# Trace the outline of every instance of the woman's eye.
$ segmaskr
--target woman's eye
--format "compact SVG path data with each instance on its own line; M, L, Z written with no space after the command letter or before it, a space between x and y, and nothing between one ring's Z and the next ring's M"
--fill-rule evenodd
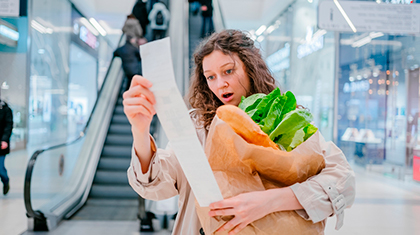
M233 69L229 69L224 72L227 74L231 74L233 71Z
M209 76L208 75L207 80L213 80L214 78L214 76Z

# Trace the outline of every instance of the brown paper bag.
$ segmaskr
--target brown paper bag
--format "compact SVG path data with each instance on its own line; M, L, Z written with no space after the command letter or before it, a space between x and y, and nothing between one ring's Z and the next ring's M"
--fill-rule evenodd
M292 185L297 182L302 182L321 171L325 166L324 160L319 143L319 133L317 132L291 152L282 151L250 144L234 132L230 126L216 116L211 125L206 143L205 151L220 189L224 198L229 198L246 192L257 191ZM250 224L239 233L243 235L258 234L264 234L271 235L275 234L300 235L306 234L311 235L324 234L325 222L314 223L305 220L294 211L272 213ZM218 234L227 234L228 231L216 233L215 231L231 219L231 217L208 217L209 208L200 207L196 202L197 213L206 235Z

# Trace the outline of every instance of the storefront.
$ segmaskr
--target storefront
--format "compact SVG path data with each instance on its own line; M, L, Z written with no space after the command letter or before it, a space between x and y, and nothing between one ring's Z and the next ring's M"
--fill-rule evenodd
M349 161L368 170L375 171L403 180L413 178L413 168L416 173L420 168L420 158L414 154L420 152L418 132L419 114L419 93L420 37L416 35L401 34L397 35L378 32L348 33L328 31L318 28L317 21L319 1L296 0L275 19L267 27L260 42L267 62L283 91L289 90L295 93L298 103L309 109L314 116L314 122L327 140L332 140L342 149ZM399 2L389 1L381 4L398 4ZM413 167L414 158L418 161L418 166ZM259 36L252 32L258 42Z
M87 121L97 97L97 93L102 85L107 69L112 58L113 47L106 37L102 36L93 26L75 7L69 0L29 0L28 15L23 15L1 17L2 22L6 22L12 30L19 32L19 38L15 45L7 44L0 41L0 70L3 74L1 79L2 97L9 103L13 110L15 125L13 131L11 147L17 150L28 146L32 148L61 143L77 137Z
M389 171L399 178L405 178L407 173L410 174L413 162L413 150L418 145L419 75L419 62L420 56L419 37L404 35L395 36L377 32L373 37L372 33L354 34L340 34L340 51L338 104L338 145L349 155L353 154L355 162L361 165L383 165L382 170ZM366 37L371 37L371 42L361 45L354 45L354 41L359 41Z

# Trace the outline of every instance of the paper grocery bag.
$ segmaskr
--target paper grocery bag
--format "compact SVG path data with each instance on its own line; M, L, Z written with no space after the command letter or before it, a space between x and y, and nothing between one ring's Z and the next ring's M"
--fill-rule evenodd
M210 127L205 147L205 151L220 189L224 198L228 198L243 193L254 191L259 191L292 185L297 182L301 182L318 173L326 166L319 143L319 133L317 132L291 152L276 150L247 143L244 139L235 133L229 125L216 116ZM315 224L302 218L294 211L272 213L250 224L239 233L244 235L257 234L313 235L324 234L325 223L323 221ZM232 217L208 217L209 208L200 207L196 202L197 213L206 235L218 234L227 234L228 231L218 233L214 232Z

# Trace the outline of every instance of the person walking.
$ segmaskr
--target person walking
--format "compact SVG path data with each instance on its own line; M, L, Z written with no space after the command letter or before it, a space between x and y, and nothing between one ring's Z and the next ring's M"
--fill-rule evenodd
M9 192L10 188L10 184L9 179L5 165L5 159L6 155L10 153L10 138L12 133L13 125L13 116L12 112L7 103L0 99L0 135L1 139L0 154L0 177L3 184L3 194L5 195Z
M202 23L201 38L204 38L212 34L215 30L214 31L213 16L213 11L212 0L199 0L200 4L201 2L202 19Z
M150 27L153 31L153 36L152 40L155 40L163 38L166 36L166 32L168 28L170 17L170 13L166 6L163 2L159 1L153 5L152 9L149 14Z
M141 67L141 61L139 49L139 42L140 42L139 38L134 37L129 34L127 34L126 39L126 43L122 46L118 48L114 51L114 56L119 57L121 57L123 70L127 78L127 85L125 89L126 91L130 87L131 81L134 75L140 75L142 74Z

